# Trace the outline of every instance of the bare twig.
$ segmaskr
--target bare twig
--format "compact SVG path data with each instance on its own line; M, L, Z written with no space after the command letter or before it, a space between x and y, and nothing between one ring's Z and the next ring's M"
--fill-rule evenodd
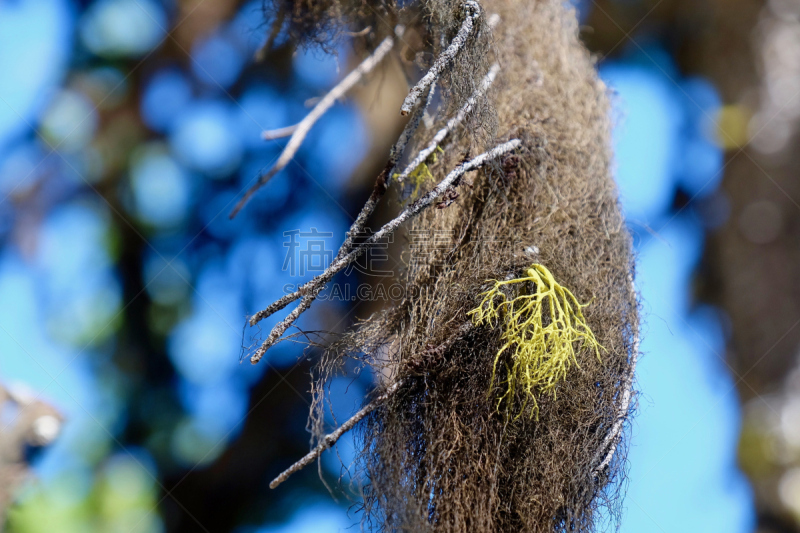
M427 147L420 151L418 155L412 160L404 171L397 177L397 181L401 183L422 163L434 152L439 145L456 126L461 123L477 102L493 83L500 68L496 62L483 79L479 87L470 97L454 117L451 118L443 128L438 131Z
M299 287L297 291L285 295L277 300L261 311L250 317L249 322L250 326L255 326L257 323L266 318L281 310L294 301L302 297L309 292L309 289L314 286L313 282L319 278L315 278Z
M636 365L638 360L639 350L639 333L637 329L634 335L634 344L627 371L624 378L622 394L615 421L610 430L605 437L594 457L591 464L598 464L592 471L595 476L608 466L612 459L619 444L622 427L628 416L631 401L633 393L632 391ZM635 287L632 275L629 274L629 289L635 296ZM607 453L603 454L607 449Z
M360 37L366 35L372 30L372 26L371 25L366 27L359 31L355 32L348 31L346 34L351 37Z
M464 22L456 35L444 52L435 60L433 65L426 74L411 90L401 106L401 115L407 115L417 103L422 96L426 91L439 77L444 69L453 59L464 46L480 14L480 7L477 1L473 0L467 0L464 4L464 8L466 15Z
M414 115L407 125L397 142L392 148L386 166L377 179L372 193L349 230L345 241L339 251L337 259L350 250L354 237L363 229L364 225L385 193L397 163L402 155L406 146L419 124L419 113ZM396 179L401 182L430 155L456 125L458 125L471 110L475 103L492 84L499 69L499 65L495 64L490 69L478 89L468 100L455 117L451 118L446 125L434 137L430 144L418 154ZM251 326L279 311L305 294L301 286L298 291L284 296L263 310L252 316L250 320ZM430 104L430 99L426 105Z
M283 472L270 483L270 488L274 489L286 480L289 476L307 466L319 457L325 450L330 448L340 439L343 434L352 429L355 425L387 399L396 393L403 384L402 379L392 385L383 393L354 415L333 432L322 438L318 445L302 458ZM430 347L424 352L425 356L439 357L457 341L472 329L472 321L467 321L460 326L457 331L441 344L435 347Z
M376 180L372 193L353 223L339 252L337 258L351 250L355 236L363 231L366 223L386 191L391 178L395 171L398 163L403 155L408 144L418 128L421 119L430 103L431 99L429 97L424 108L419 108L408 122L396 143L392 146L388 160L383 170Z
M284 320L274 326L267 338L253 355L250 362L254 364L260 360L268 349L277 342L277 341L298 318L303 313L310 307L316 297L325 285L320 285L308 294L304 296L300 302Z
M286 480L289 476L307 466L317 459L326 450L332 447L341 437L345 433L351 429L366 416L380 405L384 401L396 392L402 384L402 381L398 381L389 387L386 391L360 410L333 432L322 438L319 444L301 459L295 463L279 475L270 483L269 488L274 489Z
M420 213L423 209L429 206L447 190L457 184L458 180L467 172L481 167L490 161L517 148L522 142L518 139L513 139L477 156L469 161L460 164L453 170L435 187L425 195L406 207L397 217L383 226L377 232L345 254L338 257L323 273L299 287L297 291L285 296L251 318L249 324L254 325L259 321L287 305L291 302L302 297L303 299L296 309L283 321L274 327L269 336L251 358L253 364L257 363L268 349L273 345L300 314L307 309L310 304L333 277L365 252L367 248L391 234L404 222Z
M391 149L387 164L377 178L372 192L365 204L348 231L345 241L340 248L336 258L340 258L351 250L355 236L362 232L368 219L387 190L388 177L393 174L397 164L402 156L409 141L418 127L424 109L420 109L409 121L395 144ZM284 296L250 318L251 326L279 311L303 295L299 292L304 289L302 287L296 292ZM284 321L277 325L268 338L268 342L275 332L281 330L269 345L273 344L291 325L310 305L310 300L305 307L302 303L297 307L302 309L296 315L294 310L291 316L295 318L288 322ZM316 297L317 291L311 299Z
M290 136L297 130L299 124L294 124L286 127L263 131L261 135L263 140L274 140Z
M394 38L390 35L382 41L373 53L320 100L308 115L299 123L276 163L269 171L262 175L259 179L244 195L231 212L230 218L234 217L254 194L291 161L308 133L314 124L338 99L342 97L381 61L394 46Z

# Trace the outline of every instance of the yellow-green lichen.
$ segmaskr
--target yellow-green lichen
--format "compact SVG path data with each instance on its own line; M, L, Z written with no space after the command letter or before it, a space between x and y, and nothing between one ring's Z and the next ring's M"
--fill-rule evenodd
M409 197L413 200L419 197L420 190L423 184L434 179L427 162L432 164L436 163L438 158L438 153L445 153L441 147L437 146L435 149L426 160L422 162L408 174L408 178L413 188L413 189ZM396 179L401 175L398 173L395 173L392 177Z
M475 325L501 326L503 344L496 355L493 368L490 391L494 388L498 364L506 351L513 351L509 361L505 363L507 370L505 391L497 401L498 410L505 400L510 407L518 391L523 392L524 399L518 417L524 412L530 400L533 404L531 415L538 414L537 394L555 394L557 385L565 379L572 365L579 366L576 356L576 343L580 343L577 352L585 347L594 352L599 360L601 347L587 323L581 310L590 304L580 304L571 291L557 283L549 270L541 264L535 264L526 270L524 277L504 281L490 280L495 286L481 294L482 298L480 305L469 313ZM515 297L508 296L516 288L518 293Z

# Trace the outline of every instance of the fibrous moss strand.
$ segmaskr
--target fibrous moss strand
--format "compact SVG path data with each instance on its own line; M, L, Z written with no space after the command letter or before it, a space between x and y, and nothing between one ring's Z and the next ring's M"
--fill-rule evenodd
M565 379L572 365L579 366L576 355L575 343L580 342L579 350L585 347L593 351L599 360L601 347L585 319L581 309L590 304L580 304L570 290L560 285L547 268L539 264L534 264L525 271L525 277L504 281L490 280L495 286L481 294L482 298L480 305L469 313L476 326L485 324L493 327L501 323L503 330L501 336L502 345L495 357L490 387L490 392L495 384L498 363L506 350L514 350L507 365L506 390L497 401L498 410L506 399L508 408L519 391L523 392L523 403L517 416L521 415L532 400L531 416L538 413L537 394L555 394L557 385ZM519 294L511 299L507 294L512 287L519 287ZM531 284L534 288L533 292L525 292Z

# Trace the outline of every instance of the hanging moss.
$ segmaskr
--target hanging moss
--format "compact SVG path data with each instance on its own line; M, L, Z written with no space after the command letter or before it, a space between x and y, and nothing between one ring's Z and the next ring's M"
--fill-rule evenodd
M631 240L618 205L618 193L611 174L609 107L605 87L596 74L593 61L578 39L578 21L562 0L482 0L474 37L439 81L446 104L435 120L440 128L475 90L492 62L502 66L495 83L460 128L443 143L439 163L417 168L422 193L471 154L480 153L510 138L522 139L520 150L464 177L454 200L422 213L409 225L416 242L404 250L405 267L396 278L407 296L363 322L330 346L315 371L311 425L316 445L332 428L325 426L325 388L332 376L348 369L370 367L378 378L378 389L401 381L402 385L356 427L360 451L356 467L369 482L360 487L365 530L513 532L594 531L599 507L605 520L617 516L625 447L609 434L622 418L620 397L630 396L631 364L637 350L638 304L631 285L633 262ZM420 67L437 55L458 30L464 15L461 1L427 0L401 4L423 12L417 19L394 14L389 19L418 25L427 45ZM428 143L434 130L420 131L410 146ZM489 14L498 13L501 22L491 32L485 22ZM599 470L597 457L605 458L611 441L617 451ZM379 6L391 12L389 3L373 0L362 4ZM504 280L508 272L523 272L518 280ZM541 250L532 256L525 251L532 245ZM536 416L516 416L532 408Z

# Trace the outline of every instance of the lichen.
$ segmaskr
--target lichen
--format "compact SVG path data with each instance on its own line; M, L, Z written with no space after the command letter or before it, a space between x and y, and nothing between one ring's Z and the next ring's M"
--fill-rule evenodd
M602 347L586 322L581 309L590 305L580 303L570 290L559 284L548 269L540 264L534 264L525 271L524 277L504 281L490 280L494 284L492 288L481 294L482 300L479 306L468 313L475 325L502 326L502 346L495 357L490 386L491 393L497 376L497 367L506 351L513 351L508 366L505 391L497 400L498 410L504 401L509 407L520 388L523 393L523 403L517 416L524 412L530 400L533 404L530 415L538 414L537 393L555 395L558 384L565 379L572 365L580 367L576 355L576 344L580 344L578 351L586 347L599 358ZM521 292L513 298L506 294L514 286L519 286ZM525 291L531 284L534 289L529 292Z
M408 174L408 178L411 186L411 191L408 198L415 201L418 197L423 185L435 179L427 163L434 164L438 161L438 153L444 153L441 147L437 146L434 152L428 157L426 161L421 162L415 169ZM392 175L396 179L401 176L399 172Z

